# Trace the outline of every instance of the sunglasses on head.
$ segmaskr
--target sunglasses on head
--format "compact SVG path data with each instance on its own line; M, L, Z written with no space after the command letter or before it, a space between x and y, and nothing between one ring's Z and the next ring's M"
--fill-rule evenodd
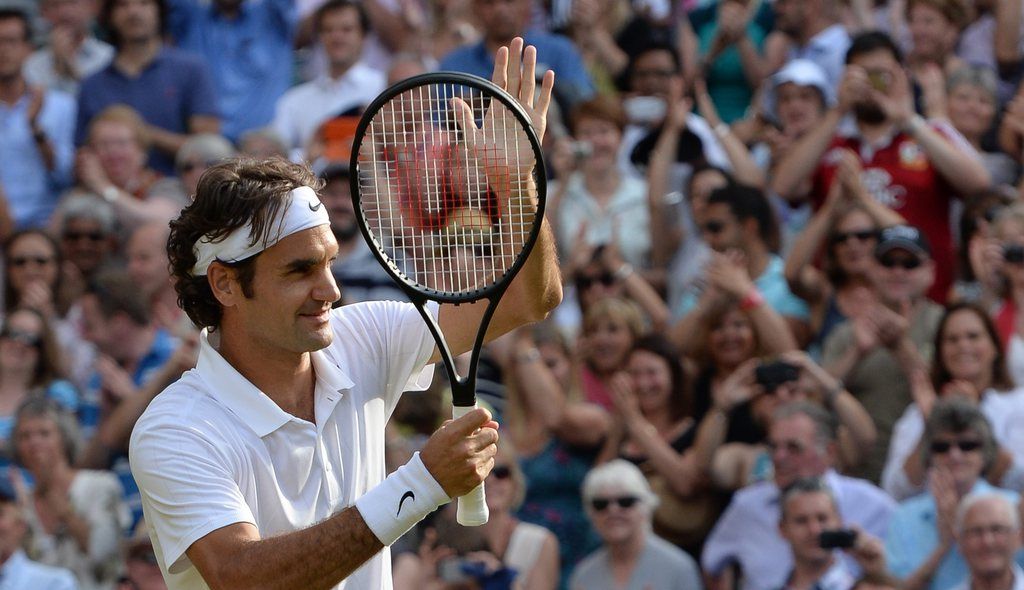
M591 500L591 505L594 510L598 512L604 511L613 503L624 510L632 507L638 503L639 498L632 496L622 496L624 497L610 498L595 498Z
M98 242L104 240L106 236L103 232L99 231L83 232L67 231L62 234L62 239L69 241L78 241L84 239L94 242Z
M949 452L954 445L962 452L970 452L979 450L983 446L981 441L975 440L958 440L956 441L932 441L930 448L931 452L935 454L944 454Z
M503 480L511 477L511 467L504 465L500 465L492 468L490 475L497 479Z
M867 241L877 237L877 232L874 230L858 230L860 231L840 232L836 232L831 235L830 239L833 244L840 244L848 242L852 237L861 242Z
M20 256L16 257L12 257L9 261L9 264L13 267L23 267L31 263L41 266L51 263L53 259L48 257L38 256Z
M884 256L878 259L879 263L886 268L892 268L899 267L908 270L914 270L920 267L924 262L918 258L914 257L905 258L901 257Z
M596 284L600 284L607 287L613 285L615 282L615 278L613 274L607 272L597 275L581 275L577 277L576 282L577 285L580 290L588 289Z
M724 230L725 226L724 222L716 220L712 220L702 224L701 228L703 232L710 234L717 234Z
M13 341L29 347L38 347L41 341L40 335L9 328L6 328L0 332L0 338Z

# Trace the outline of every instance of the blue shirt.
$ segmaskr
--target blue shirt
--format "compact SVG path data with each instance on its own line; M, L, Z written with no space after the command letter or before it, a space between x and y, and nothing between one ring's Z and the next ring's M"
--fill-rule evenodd
M171 0L169 28L179 47L202 56L210 68L219 100L219 109L223 119L222 134L235 142L247 130L267 126L273 118L277 100L289 87L292 80L293 42L297 13L293 0L243 0L237 18L227 19L210 3L196 0Z
M804 319L809 319L809 310L805 302L791 292L784 276L784 262L778 255L770 255L768 263L761 275L754 280L755 285L763 296L767 304L780 315ZM695 307L705 285L702 279L694 288L683 295L676 311L678 317L682 317Z
M78 586L73 574L67 569L48 566L29 560L22 550L16 550L0 568L0 590L22 590L26 589L39 590L75 590Z
M889 571L898 578L905 579L920 567L939 544L937 521L937 509L933 496L928 492L903 501L893 515L885 541ZM931 579L929 590L951 590L968 579L969 569L958 547L954 546L944 557ZM970 493L998 493L1003 495L1015 506L1020 496L1015 492L994 487L980 478L972 489Z
M537 69L538 77L549 69L554 71L557 78L556 93L571 105L590 98L594 95L595 89L580 55L570 40L562 36L538 31L529 31L524 36L525 43L537 47ZM482 41L476 44L457 48L443 58L440 65L440 70L465 72L489 79L493 71L493 57Z
M12 105L0 103L0 183L18 229L44 226L55 208L60 193L71 184L74 152L72 137L76 106L72 96L54 90L47 90L44 94L38 121L54 152L55 166L51 172L47 170L38 145L31 132L27 114L31 96L27 93Z
M77 123L75 129L75 143L80 146L86 141L89 122L104 109L115 104L125 104L136 110L148 124L174 133L185 134L191 117L197 115L217 116L219 112L212 80L207 66L198 56L165 46L148 66L136 77L130 77L118 70L115 62L82 82L79 97ZM149 165L163 173L170 174L174 172L173 157L151 149Z
M148 352L140 359L132 376L133 385L140 387L152 378L154 373L166 364L178 346L178 341L163 329L158 329ZM90 379L79 408L78 418L82 439L87 441L95 435L101 413L101 379L98 373L94 373ZM142 517L142 504L138 486L131 474L127 453L117 453L110 457L111 469L118 477L123 489L125 501L132 513L132 523L128 530L132 530Z

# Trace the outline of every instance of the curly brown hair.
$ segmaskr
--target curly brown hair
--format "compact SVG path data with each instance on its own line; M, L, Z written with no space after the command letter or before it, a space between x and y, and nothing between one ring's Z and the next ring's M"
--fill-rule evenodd
M168 257L179 305L196 325L215 329L220 325L223 309L213 294L206 276L193 276L192 269L196 262L194 244L205 235L215 240L223 238L236 229L252 223L251 244L261 241L271 231L289 192L301 186L308 186L319 192L322 183L307 166L292 163L278 157L266 159L241 158L229 160L208 169L200 178L194 201L171 223L168 241ZM252 286L257 255L238 262L224 264L236 270L243 295L253 297Z

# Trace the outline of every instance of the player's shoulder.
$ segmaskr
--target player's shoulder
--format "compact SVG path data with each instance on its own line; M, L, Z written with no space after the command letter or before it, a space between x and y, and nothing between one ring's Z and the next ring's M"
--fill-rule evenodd
M175 383L169 386L154 398L136 424L132 433L132 443L142 435L154 433L163 430L190 430L202 432L208 431L214 434L226 427L230 421L230 410L218 403L196 369L185 372Z

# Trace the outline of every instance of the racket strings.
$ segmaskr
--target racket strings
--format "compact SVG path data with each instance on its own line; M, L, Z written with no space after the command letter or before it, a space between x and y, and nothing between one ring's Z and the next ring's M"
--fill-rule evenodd
M374 114L358 157L363 216L382 251L411 282L428 289L451 294L463 294L482 289L501 280L521 254L536 219L534 193L537 158L519 119L500 100L488 99L471 87L455 84L423 84L396 95ZM466 126L457 97L472 109L474 125Z

